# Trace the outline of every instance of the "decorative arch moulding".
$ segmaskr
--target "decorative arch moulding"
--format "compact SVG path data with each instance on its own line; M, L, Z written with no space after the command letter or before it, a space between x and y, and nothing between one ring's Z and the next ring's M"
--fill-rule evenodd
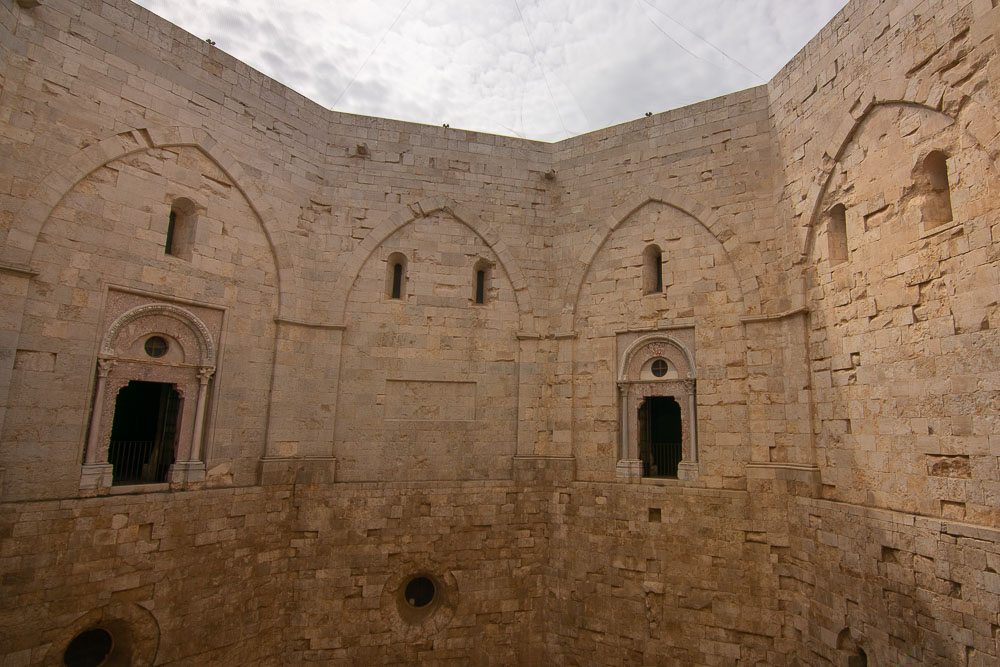
M127 325L144 319L159 316L167 316L184 324L191 330L199 346L200 356L198 366L213 368L216 364L216 345L209 329L202 320L188 310L171 304L155 303L135 307L120 315L108 328L101 342L100 353L102 358L112 359L118 357L116 346L119 336Z

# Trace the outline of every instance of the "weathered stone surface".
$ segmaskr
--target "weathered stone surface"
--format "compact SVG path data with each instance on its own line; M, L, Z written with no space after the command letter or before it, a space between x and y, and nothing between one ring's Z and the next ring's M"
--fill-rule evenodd
M854 0L766 85L553 144L329 112L125 0L3 1L0 11L0 651L4 665L59 664L71 639L96 626L115 636L114 661L132 664L671 664L730 665L997 664L1000 597L1000 92L1000 9L991 0ZM172 460L136 467L128 485L110 444L125 389L138 381L169 389L153 410L157 446L174 441ZM651 477L640 404L651 397L679 399L677 479ZM410 604L405 590L415 576L436 590L426 607Z

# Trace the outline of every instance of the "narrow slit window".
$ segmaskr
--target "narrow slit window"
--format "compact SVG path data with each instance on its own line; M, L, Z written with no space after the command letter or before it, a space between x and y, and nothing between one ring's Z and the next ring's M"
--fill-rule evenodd
M394 299L401 299L402 281L402 270L403 268L401 263L395 263L393 266L392 292L391 297Z
M643 290L644 294L662 293L664 291L663 286L663 264L662 252L659 246L651 244L644 250L643 257Z
M474 304L479 305L485 304L490 297L489 292L489 288L491 277L492 265L487 259L481 259L475 263L473 268L474 284L474 291L472 296Z
M172 209L170 210L168 224L165 243L165 254L172 255L174 254L173 247L173 242L175 230L177 214L176 210Z
M848 260L848 240L846 222L846 207L842 204L837 204L828 213L827 229L829 260L831 265L836 265Z
M406 284L407 262L406 256L400 253L394 253L387 259L386 296L391 299L398 300L404 299L406 294Z
M485 297L485 270L479 269L476 273L476 291L475 302L478 304L483 304Z

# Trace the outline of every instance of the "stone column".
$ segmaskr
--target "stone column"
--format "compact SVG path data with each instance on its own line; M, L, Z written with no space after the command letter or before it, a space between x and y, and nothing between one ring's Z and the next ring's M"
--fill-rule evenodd
M697 441L696 396L695 392L696 384L694 379L686 379L684 383L688 399L687 415L688 415L687 423L689 446L688 451L682 453L682 459L678 465L678 480L693 481L698 478L698 448Z
M199 388L196 406L196 411L190 459L192 461L201 461L202 455L201 449L202 449L204 418L206 409L208 384L215 371L215 367L204 367L198 370Z
M93 489L110 486L113 478L113 465L104 461L99 461L99 452L101 448L99 440L103 421L104 401L107 388L107 379L116 365L116 359L98 359L98 372L92 414L86 446L85 462L81 471L80 488L89 488Z
M631 482L637 482L642 477L642 461L638 458L637 443L637 435L635 439L629 429L634 413L634 407L630 399L631 385L623 382L619 384L621 405L620 427L621 431L621 458L616 465L616 477L625 479Z
M170 466L168 476L170 483L199 482L204 481L206 476L206 467L205 462L201 460L204 423L204 419L207 403L208 384L215 371L214 367L207 366L199 369L197 373L199 384L198 394L195 407L195 417L189 456L189 460L177 462Z

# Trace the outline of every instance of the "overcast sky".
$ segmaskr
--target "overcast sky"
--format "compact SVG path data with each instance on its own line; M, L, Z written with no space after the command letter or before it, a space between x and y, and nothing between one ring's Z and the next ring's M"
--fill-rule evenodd
M334 110L553 141L763 83L772 76L845 5L845 0L211 0L138 0L139 4L187 30L322 105Z

